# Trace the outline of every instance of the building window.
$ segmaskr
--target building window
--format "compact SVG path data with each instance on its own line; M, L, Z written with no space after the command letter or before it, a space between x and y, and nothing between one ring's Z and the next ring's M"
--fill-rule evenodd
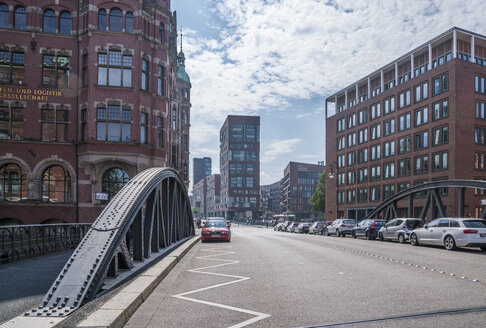
M395 154L395 147L396 149L395 141L393 140L384 143L384 157L388 157L396 155Z
M338 168L341 168L346 166L345 159L345 155L343 154L344 155L339 155L337 156Z
M380 186L370 187L370 201L374 202L376 201L380 201L381 199L380 194L381 188Z
M69 12L65 11L62 11L60 15L59 28L59 32L62 34L71 34L71 15Z
M23 108L5 105L0 105L0 140L24 140L24 115Z
M371 146L371 161L380 159L381 157L381 145L379 144L377 145L375 145Z
M485 139L486 132L486 128L482 127L475 127L475 144L485 145L486 143L486 137Z
M373 120L381 116L381 104L379 103L377 103L371 106L371 120Z
M160 95L164 95L164 67L160 65L158 67L158 73L157 80L158 78L157 89L157 94Z
M384 115L388 114L395 111L395 97L390 97L384 101Z
M159 116L157 118L157 146L163 148L163 140L164 142L163 133L163 118Z
M367 202L368 198L368 189L366 188L359 188L358 191L358 201L359 203L363 203Z
M400 160L398 163L398 169L399 167L398 175L399 177L410 176L411 172L411 166L410 159L403 159L405 160Z
M356 132L352 132L354 133L348 134L347 138L348 140L347 144L348 148L351 147L355 146L356 144Z
M24 7L20 6L19 6L14 9L14 27L15 29L24 30L26 29L26 10Z
M99 9L98 14L98 30L105 31L106 29L106 19L107 21L106 14L106 10L104 9Z
M43 32L55 33L56 31L55 25L56 17L55 12L51 9L47 9L44 11L43 18Z
M424 156L419 156L415 157L415 165L414 172L415 174L419 174L428 173L429 171L429 155L422 155Z
M485 84L485 77L483 76L475 75L475 92L484 94L486 93Z
M359 130L358 133L358 142L359 144L366 143L368 140L368 130L366 127L365 129Z
M148 140L148 114L142 112L141 115L141 121L140 119L141 125L140 142L143 144L147 144Z
M425 189L424 191L422 191L414 193L414 197L417 198L422 198L426 196L427 192ZM426 184L429 182L426 180L417 180L413 182L414 187L417 186L424 185L422 184Z
M258 152L254 151L245 151L245 161L258 161Z
M371 169L371 174L370 181L377 181L381 180L381 166L379 165L375 166L372 166Z
M132 87L132 56L129 54L122 54L122 52L117 50L110 50L109 53L98 53L98 85L120 86L127 87Z
M411 113L407 113L399 116L399 131L403 131L411 128Z
M87 87L88 85L88 55L86 52L82 57L82 85L83 87Z
M366 107L358 112L358 124L363 124L367 122L368 122L368 111Z
M348 129L352 128L356 126L356 114L354 113L355 114L348 115L347 120L347 127Z
M9 201L18 201L23 199L27 199L27 183L26 176L23 170L16 164L11 163L4 165L0 168L0 200Z
M419 133L416 133L414 137L415 137L414 149L417 150L428 148L428 142L429 136L428 131L423 131Z
M342 137L338 137L337 140L337 150L344 150L346 148L345 143L346 138L343 135Z
M59 108L49 107L44 107L41 109L42 113L42 124L41 122L42 130L42 141L67 142L68 140L68 110L63 106Z
M128 33L133 33L134 25L134 16L132 12L127 12L125 16L125 32Z
M358 170L358 182L360 183L364 183L368 182L368 169L366 168L362 168Z
M8 5L4 4L0 4L0 27L3 27L8 28L9 26L9 14L10 14Z
M256 125L246 125L245 128L245 141L248 142L256 142L257 140L257 129ZM183 110L184 119L184 123L188 123L188 120L187 111Z
M409 182L403 182L398 184L398 192L400 192L407 189L411 187L411 183Z
M125 185L129 182L129 177L127 173L123 170L119 168L111 168L103 174L102 181L102 192L107 193L110 201L123 187Z
M411 91L409 90L407 90L399 94L399 109L401 109L405 107L410 106L411 100Z
M345 118L343 118L338 120L337 121L337 131L338 133L341 132L345 131L346 127L345 126Z
M24 78L24 53L22 52L0 50L0 82L14 84L23 84Z
M111 31L118 32L122 32L123 26L123 15L121 10L117 8L114 8L110 10L109 15L109 30Z
M434 106L433 116L433 120L435 121L444 118L448 117L448 99L444 100L436 103L434 103L433 108Z
M416 103L428 98L428 82L425 82L425 83L415 86L415 103Z
M433 171L447 170L448 168L448 151L444 151L446 152L442 152L433 154L433 158L434 160L432 170Z
M445 144L449 143L448 142L448 135L449 137L448 130L448 125L445 125L434 129L433 132L434 136L433 143L434 146Z
M246 188L253 188L254 184L253 185L254 180L253 177L247 177L245 178Z
M182 136L183 140L182 141L183 145L183 149L185 152L189 152L189 135L187 134L183 134Z
M71 179L69 174L66 169L59 165L51 166L44 171L42 182L43 192L43 201L47 202L62 203L67 203L71 201Z
M393 162L389 162L391 163L385 163L384 166L384 179L390 179L395 177L395 163Z
M165 25L163 23L159 23L159 36L161 44L164 44L165 42Z
M343 191L339 191L337 194L337 199L338 197L337 202L339 204L344 204L345 202L345 192Z
M356 199L356 190L352 189L354 190L348 190L347 193L347 203L350 204L355 203Z
M42 85L49 86L60 88L69 88L70 61L70 57L66 55L43 54L43 58L42 81Z
M428 107L426 107L419 109L415 110L415 127L417 127L428 123L429 114L428 113Z
M433 79L433 95L435 96L444 92L448 91L448 74L446 73L442 75Z
M356 163L356 154L353 150L353 152L349 152L347 155L347 165L350 166L355 165Z
M474 169L478 171L484 171L485 169L486 153L482 153L476 152L474 154Z
M120 110L120 105L108 105L108 111L103 107L97 108L97 140L102 141L125 142L130 142L131 132L131 110L126 110L128 109Z
M485 106L486 108L486 103L484 102L476 102L475 105L475 117L478 118L482 119L486 119L486 111Z
M377 139L381 137L381 126L380 124L376 124L376 125L371 126L371 140L373 140Z
M394 118L384 121L384 136L387 136L392 134L395 133L395 118Z
M87 129L87 109L82 109L81 112L81 139L82 141L86 141L88 140Z
M411 151L411 138L410 136L406 136L404 137L399 139L399 154L407 153Z
M364 163L368 161L368 148L358 149L358 162L359 164Z
M394 184L390 184L388 185L384 185L383 188L383 199L385 200L389 198L395 194L395 186Z
M142 59L142 63L141 82L141 89L147 91L148 91L149 77L149 73L148 68L149 70L149 64L148 60L144 59Z

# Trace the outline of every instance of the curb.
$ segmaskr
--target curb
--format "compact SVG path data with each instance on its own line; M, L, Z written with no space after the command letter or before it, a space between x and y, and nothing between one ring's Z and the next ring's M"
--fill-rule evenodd
M105 328L120 328L124 326L130 318L161 282L175 266L201 238L201 236L194 236L182 245L161 260L131 282L122 290L76 326L78 328L86 328L90 327Z

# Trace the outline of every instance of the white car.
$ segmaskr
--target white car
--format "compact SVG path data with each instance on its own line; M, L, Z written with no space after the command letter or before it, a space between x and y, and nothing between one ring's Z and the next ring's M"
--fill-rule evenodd
M325 236L333 235L333 234L338 237L341 236L345 237L347 233L348 234L351 234L353 229L356 225L356 221L355 220L347 219L336 219L330 225L325 228L324 233Z
M480 247L482 251L486 251L486 221L481 219L463 218L442 218L431 221L422 228L413 230L410 234L410 243L414 246L421 244L438 245L442 245L448 250L452 250L458 247Z

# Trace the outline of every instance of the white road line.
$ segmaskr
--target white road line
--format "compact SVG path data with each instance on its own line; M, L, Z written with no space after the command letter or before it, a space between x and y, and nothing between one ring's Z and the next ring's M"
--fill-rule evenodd
M224 262L224 263L188 270L188 272L218 276L229 278L235 278L235 280L206 287L172 296L172 297L188 301L207 305L238 312L248 314L256 316L255 317L232 326L228 328L241 328L271 316L270 315L258 312L236 307L218 303L201 300L185 296L192 294L237 283L251 279L250 277L245 277L211 272L203 271L202 270L240 263L241 261L212 258L225 255L234 254L235 252L208 249L201 251L210 252L217 252L217 254L209 255L200 257L196 257L197 259Z

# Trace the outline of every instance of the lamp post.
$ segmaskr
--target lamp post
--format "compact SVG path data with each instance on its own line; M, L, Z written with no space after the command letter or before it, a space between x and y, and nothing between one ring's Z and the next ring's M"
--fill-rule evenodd
M337 176L336 175L339 175L339 167L335 161L333 161L328 164L330 171L328 174L329 179L333 179ZM336 219L338 219L339 211L339 202L338 195L339 197L338 186L338 182L339 176L336 180L335 186L336 190ZM334 172L334 167L336 170L336 174Z

